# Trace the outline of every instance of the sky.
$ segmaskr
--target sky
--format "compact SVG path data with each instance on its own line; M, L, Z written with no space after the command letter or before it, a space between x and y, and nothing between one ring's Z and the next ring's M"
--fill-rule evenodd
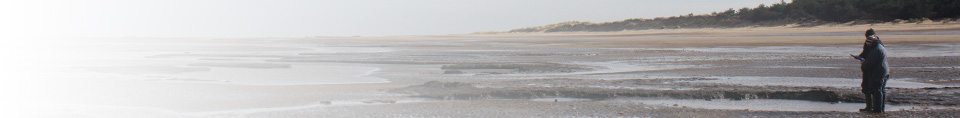
M715 11L722 11L732 8L755 7L761 4L771 5L781 0L8 0L0 2L0 24L0 35L67 37L293 37L316 36L378 36L401 35L435 35L458 34L486 31L506 31L511 29L544 25L570 21L609 22L633 18L649 18L685 15L690 13L699 14L708 14Z

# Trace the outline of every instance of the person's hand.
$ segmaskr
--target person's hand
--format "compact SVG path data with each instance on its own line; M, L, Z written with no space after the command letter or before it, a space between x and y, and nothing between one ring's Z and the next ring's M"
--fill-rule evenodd
M852 54L849 55L855 59L862 61L864 60L860 57Z

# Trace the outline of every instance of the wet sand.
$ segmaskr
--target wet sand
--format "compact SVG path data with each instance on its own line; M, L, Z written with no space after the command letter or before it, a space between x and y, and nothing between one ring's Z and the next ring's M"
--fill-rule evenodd
M7 103L23 112L17 115L61 117L392 117L862 117L879 116L902 117L944 117L960 115L960 95L956 92L960 84L960 36L957 32L960 24L879 24L851 26L827 26L800 28L777 27L721 29L695 29L606 32L442 35L426 36L267 38L221 39L111 39L97 40L116 44L89 44L102 48L76 52L93 52L82 58L58 59L65 65L53 66L69 72L40 76L18 76L32 79L14 81L26 84L4 87L16 95ZM853 112L863 105L859 90L859 64L847 55L859 53L863 39L861 31L874 27L889 50L892 79L888 86L891 107L886 114L865 114ZM78 55L70 51L50 54L55 58L60 54ZM302 69L310 64L318 68ZM120 46L124 48L111 48L102 46Z

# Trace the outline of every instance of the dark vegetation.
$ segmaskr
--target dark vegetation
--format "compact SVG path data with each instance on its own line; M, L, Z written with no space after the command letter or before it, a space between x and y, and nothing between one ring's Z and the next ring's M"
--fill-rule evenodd
M814 26L833 23L867 24L888 22L897 23L919 23L927 20L942 21L952 21L957 19L960 14L960 0L794 0L790 3L783 2L771 5L760 5L754 8L729 9L722 12L715 12L711 14L697 15L692 14L663 18L645 19L639 18L620 21L597 23L574 21L535 27L515 29L507 32L565 32L588 31L594 32L632 30L660 29L695 28L726 28L772 26L782 26L792 24L798 24L798 26Z

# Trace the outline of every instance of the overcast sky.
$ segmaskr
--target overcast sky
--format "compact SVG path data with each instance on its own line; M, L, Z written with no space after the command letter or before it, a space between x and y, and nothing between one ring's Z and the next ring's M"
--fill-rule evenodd
M516 28L538 26L568 21L608 22L632 18L650 18L683 15L691 13L698 14L705 14L730 8L756 7L760 4L774 4L781 0L468 0L260 0L61 0L13 0L0 3L0 12L6 18L0 19L4 34L41 36L96 37L120 37L127 36L150 37L265 37L342 36L427 35L461 34L482 31L504 31Z

